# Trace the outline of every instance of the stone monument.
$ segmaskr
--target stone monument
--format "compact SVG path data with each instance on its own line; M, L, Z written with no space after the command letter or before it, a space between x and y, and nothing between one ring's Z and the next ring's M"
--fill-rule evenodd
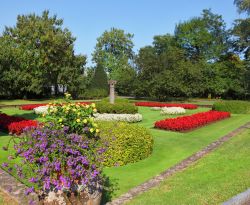
M115 84L118 82L114 80L109 80L108 83L110 86L110 92L109 99L111 104L114 104L115 100Z

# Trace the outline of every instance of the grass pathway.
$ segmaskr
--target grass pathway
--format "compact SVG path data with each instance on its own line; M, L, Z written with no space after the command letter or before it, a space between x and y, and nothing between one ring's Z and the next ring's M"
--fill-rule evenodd
M224 144L219 148L194 164L182 172L178 173L161 183L161 185L137 197L127 204L134 205L150 205L154 204L161 205L179 205L183 204L194 205L200 204L201 205L212 205L219 204L227 200L233 196L245 190L250 187L250 130L248 129Z

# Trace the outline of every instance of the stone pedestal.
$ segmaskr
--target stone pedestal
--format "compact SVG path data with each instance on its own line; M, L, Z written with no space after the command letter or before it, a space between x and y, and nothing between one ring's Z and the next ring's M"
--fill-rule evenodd
M110 86L110 93L109 97L111 105L112 104L114 104L115 100L115 84L118 82L114 80L109 80L108 82Z

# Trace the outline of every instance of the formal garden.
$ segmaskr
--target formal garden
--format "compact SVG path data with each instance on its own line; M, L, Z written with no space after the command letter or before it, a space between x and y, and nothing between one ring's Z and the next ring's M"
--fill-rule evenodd
M246 14L246 19L236 19L232 27L228 28L221 15L213 13L211 9L204 9L201 15L176 24L175 33L154 36L152 45L145 46L134 52L133 34L114 28L105 31L98 39L91 59L94 64L87 66L87 55L75 54L74 48L76 39L68 29L64 27L63 20L46 10L41 14L18 15L16 25L11 27L6 27L0 37L0 200L0 204L6 205L27 204L62 205L139 204L194 205L231 204L248 204L250 201L234 202L232 198L250 188L250 110L249 21L250 5L248 0L235 0L234 3L240 13Z

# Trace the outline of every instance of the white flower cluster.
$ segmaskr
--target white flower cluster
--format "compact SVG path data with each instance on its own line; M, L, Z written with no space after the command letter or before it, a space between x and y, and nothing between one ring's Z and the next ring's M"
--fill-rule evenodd
M156 111L163 109L160 107L151 107L151 110Z
M183 108L179 107L163 107L161 110L160 114L166 115L169 114L167 115L172 115L185 114L186 112L187 111Z
M138 114L113 114L105 113L101 114L97 113L98 114L94 114L95 120L98 121L116 121L133 122L138 122L142 120L142 115L137 113Z
M48 112L48 106L41 106L37 107L33 109L36 115L37 114L47 114Z

